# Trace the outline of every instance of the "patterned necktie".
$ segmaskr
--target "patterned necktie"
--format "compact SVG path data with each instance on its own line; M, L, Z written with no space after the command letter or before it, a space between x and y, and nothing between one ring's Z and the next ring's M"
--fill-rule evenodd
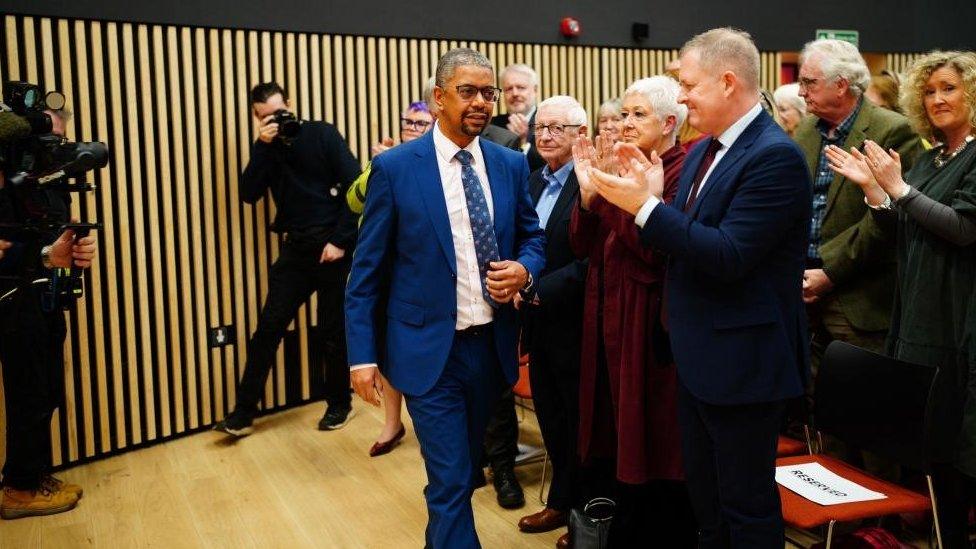
M480 180L471 165L473 157L469 151L462 149L456 153L455 158L462 164L462 180L479 269L481 277L483 298L493 307L497 307L497 303L489 295L486 284L486 278L488 270L488 262L500 260L497 241L487 203Z

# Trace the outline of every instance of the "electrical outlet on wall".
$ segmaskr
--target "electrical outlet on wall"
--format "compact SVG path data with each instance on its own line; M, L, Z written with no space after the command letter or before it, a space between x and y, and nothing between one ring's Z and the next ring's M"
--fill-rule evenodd
M210 348L217 348L236 343L236 330L233 324L211 328L208 333L208 342Z

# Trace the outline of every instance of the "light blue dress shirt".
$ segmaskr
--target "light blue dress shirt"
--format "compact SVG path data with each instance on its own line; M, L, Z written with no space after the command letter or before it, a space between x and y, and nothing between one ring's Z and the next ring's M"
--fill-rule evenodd
M561 191L574 167L574 161L569 161L553 173L548 165L543 168L542 177L546 181L546 185L541 194L536 206L540 227L545 229L549 218L557 201Z

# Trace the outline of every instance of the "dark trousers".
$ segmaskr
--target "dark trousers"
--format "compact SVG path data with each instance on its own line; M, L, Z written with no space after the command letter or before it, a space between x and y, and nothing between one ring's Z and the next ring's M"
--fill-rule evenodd
M579 413L579 363L558 363L547 356L544 348L533 348L532 361L529 371L535 409L543 439L552 465L553 475L546 507L557 510L566 511L579 504L578 483L579 460L577 456Z
M262 397L268 374L274 362L277 349L289 325L294 319L298 309L314 292L318 292L318 332L323 336L325 392L325 399L330 407L349 408L351 401L349 371L347 362L344 328L344 292L350 266L350 253L337 262L327 263L318 262L325 242L304 243L286 239L279 257L270 270L268 295L260 316L257 327L248 344L246 364L237 394L236 411L254 415Z
M484 445L485 459L494 471L513 469L518 450L518 421L515 406L514 393L510 387L502 393L500 398L494 405L485 436Z
M598 458L580 467L577 490L586 502L598 497L609 498L615 502L614 514L610 529L608 544L611 549L627 549L638 546L634 540L651 540L644 545L681 549L697 547L697 528L686 485L683 481L655 480L640 484L623 483L616 479L615 458Z
M699 527L699 548L720 548L781 549L784 545L785 532L778 490L774 477L777 440L786 405L785 401L738 405L713 405L697 399L679 382L679 420L682 433L682 447L688 490Z
M976 506L976 479L961 472L951 464L936 464L932 474L941 529L943 544L946 549L969 549L973 546L969 543L969 518L970 510Z
M426 546L431 549L467 549L480 547L474 523L471 499L474 488L474 473L480 466L483 440L490 415L505 385L495 346L492 332L490 327L475 335L456 335L443 372L433 388L423 395L416 396L404 395L420 446L428 479L425 495L429 517L426 532Z
M43 475L49 474L51 467L50 423L54 411L64 400L63 346L66 333L64 314L61 310L48 313L41 310L39 292L21 289L6 304L0 305L0 361L2 365L6 415L6 461L2 469L4 485L23 490L37 489Z

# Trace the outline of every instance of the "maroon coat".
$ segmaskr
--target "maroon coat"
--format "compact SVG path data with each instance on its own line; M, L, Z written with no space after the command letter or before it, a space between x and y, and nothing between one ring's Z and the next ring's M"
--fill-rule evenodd
M578 257L589 257L585 294L580 380L579 452L584 463L595 457L616 458L616 477L622 482L638 484L655 479L683 479L676 406L677 372L670 356L668 338L660 320L666 257L641 245L634 217L596 196L587 211L575 207L570 226L571 244ZM665 171L664 201L669 204L677 192L679 175L686 151L676 145L662 155ZM606 360L598 360L602 350Z

